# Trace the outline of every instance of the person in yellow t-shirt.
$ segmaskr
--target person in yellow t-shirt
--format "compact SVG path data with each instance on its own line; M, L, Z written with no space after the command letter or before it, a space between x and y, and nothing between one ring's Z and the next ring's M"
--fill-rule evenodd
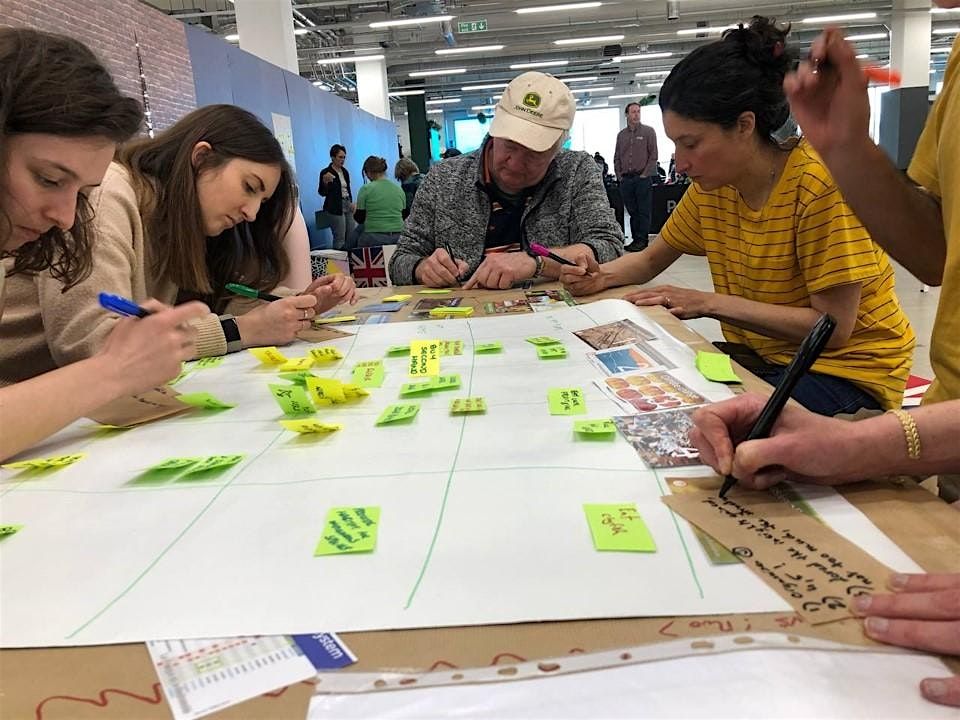
M581 267L565 268L560 280L575 294L588 294L619 285L648 283L684 254L707 255L715 292L668 286L651 287L625 296L638 305L663 305L679 318L713 317L720 320L726 340L742 349L731 353L760 377L776 385L802 340L824 312L839 322L825 351L798 385L792 396L810 410L825 415L899 407L911 364L915 336L894 292L894 274L888 259L851 211L817 153L805 141L781 142L774 134L789 121L790 110L781 84L791 62L785 31L766 18L755 18L749 26L727 31L721 40L697 49L675 67L659 92L665 130L676 144L676 167L694 180L654 243L644 251L600 265L584 259Z

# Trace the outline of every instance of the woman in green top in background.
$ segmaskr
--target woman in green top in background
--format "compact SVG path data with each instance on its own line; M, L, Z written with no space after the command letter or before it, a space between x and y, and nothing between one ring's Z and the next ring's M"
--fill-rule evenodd
M358 224L363 223L363 229L357 236L355 247L364 247L397 244L407 213L405 193L399 185L386 178L387 164L384 158L371 156L364 161L363 174L369 180L358 193L354 218Z

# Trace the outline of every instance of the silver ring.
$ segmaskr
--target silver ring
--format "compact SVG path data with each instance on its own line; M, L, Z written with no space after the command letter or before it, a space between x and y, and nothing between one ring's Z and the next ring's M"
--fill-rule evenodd
M667 309L671 307L671 302L669 298L670 297L664 296L664 305Z
M307 320L309 316L308 315L308 311L305 307L303 310L303 320Z

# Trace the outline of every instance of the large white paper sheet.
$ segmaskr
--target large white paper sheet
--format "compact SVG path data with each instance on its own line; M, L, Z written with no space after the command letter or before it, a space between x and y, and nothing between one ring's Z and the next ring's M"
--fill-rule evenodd
M86 420L30 453L30 457L84 451L87 458L53 473L29 478L0 471L0 523L23 524L23 530L0 543L0 647L83 645L158 639L308 633L320 626L346 631L608 617L785 611L790 608L745 567L711 567L687 525L660 502L665 476L683 474L677 470L649 471L626 441L584 442L572 434L573 418L548 415L547 390L553 387L582 387L591 419L611 416L617 407L590 382L598 373L584 355L590 350L571 331L628 317L663 334L628 302L605 301L542 314L356 327L357 335L334 342L346 359L316 372L347 381L356 362L384 358L386 383L361 402L319 412L316 418L342 423L343 430L320 437L300 437L279 427L280 411L266 388L277 376L246 352L229 356L219 368L196 371L177 387L183 392L206 391L238 407L214 414L187 414L125 432L95 434ZM419 398L421 412L411 423L374 427L375 420L408 380L406 357L384 357L385 348L418 339L464 340L464 355L442 357L442 372L461 374L462 389ZM584 503L635 502L659 548L652 554L596 553L581 509ZM380 506L379 538L374 553L313 557L329 507ZM829 492L813 504L832 525L899 571L917 571L918 567L846 502ZM212 480L138 484L133 480L147 468L171 456L245 453L245 460ZM652 341L682 368L677 377L709 399L723 399L730 390L691 371L693 355L668 341ZM566 343L566 360L539 360L525 337L548 334ZM483 416L450 416L452 396L485 396L489 410ZM502 341L502 354L473 355L474 343ZM305 354L307 346L284 349L288 356Z

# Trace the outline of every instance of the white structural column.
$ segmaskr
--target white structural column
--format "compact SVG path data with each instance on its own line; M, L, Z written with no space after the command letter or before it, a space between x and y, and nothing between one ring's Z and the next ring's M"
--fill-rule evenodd
M903 73L901 87L928 87L930 83L929 71L930 65L931 25L930 4L929 0L894 0L891 27L891 67Z
M364 110L378 117L389 120L391 117L388 90L386 63L384 59L366 60L356 62L356 72L359 107Z
M291 0L234 0L240 47L264 60L295 74L299 73Z

